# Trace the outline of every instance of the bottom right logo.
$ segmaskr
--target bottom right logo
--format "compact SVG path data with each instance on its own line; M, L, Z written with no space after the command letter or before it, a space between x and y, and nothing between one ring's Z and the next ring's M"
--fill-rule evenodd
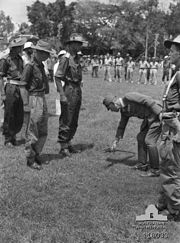
M168 223L167 216L161 215L163 214L158 214L158 211L154 204L152 204L148 206L145 211L145 214L138 216L136 216L136 225L135 225L137 232L136 230L136 235L139 240L142 239L158 239L162 238L167 239L168 237Z

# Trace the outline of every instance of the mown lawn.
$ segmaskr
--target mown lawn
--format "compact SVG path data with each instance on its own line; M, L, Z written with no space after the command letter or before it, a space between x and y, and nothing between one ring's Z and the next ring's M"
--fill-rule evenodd
M135 171L131 168L137 161L137 149L136 136L139 130L140 122L137 118L131 119L127 127L124 140L119 146L119 150L113 154L104 153L103 149L109 145L114 138L120 115L116 113L107 112L102 103L103 97L110 93L121 96L130 91L136 91L150 95L156 99L160 99L163 91L163 86L141 85L125 83L109 83L103 81L103 70L101 70L99 79L92 79L89 73L84 75L83 101L78 130L73 142L77 147L82 149L82 153L74 155L70 158L60 159L58 154L59 150L59 144L57 144L58 124L58 118L55 114L55 103L56 93L53 84L51 84L51 93L48 97L49 116L49 135L42 156L44 161L48 160L50 165L44 165L42 171L35 171L27 168L22 145L12 149L6 149L3 144L3 139L0 135L0 239L0 243L124 243L130 243L141 242L136 239L135 217L144 213L147 205L156 203L158 197L159 183L159 178L144 178L140 176L140 172ZM180 241L180 223L168 222L169 237L167 240L141 241L148 242L176 243ZM137 81L137 73L134 80Z

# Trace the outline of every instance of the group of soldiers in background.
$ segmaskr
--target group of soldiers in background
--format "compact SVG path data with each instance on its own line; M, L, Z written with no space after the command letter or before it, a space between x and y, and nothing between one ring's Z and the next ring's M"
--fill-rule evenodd
M171 78L174 74L175 66L171 64L170 65L169 56L165 56L162 60L154 57L150 58L149 56L146 60L144 56L137 60L135 60L127 53L124 58L119 51L116 55L111 55L108 53L105 55L85 55L81 54L80 61L82 67L82 71L86 72L90 71L92 78L99 78L99 71L103 69L104 75L104 81L113 82L125 82L141 84L145 84L157 85L158 81L158 76L159 70L162 74L160 82L162 85ZM53 81L53 71L55 63L58 61L58 56L54 51L44 63L46 73L50 81ZM138 70L139 74L138 80L135 80L134 75L135 70Z
M148 84L157 85L158 81L157 74L160 69L162 73L161 80L161 84L163 84L171 78L174 74L175 66L171 64L170 65L169 56L165 56L162 60L157 60L159 59L154 57L150 58L150 57L146 60L144 56L141 57L140 60L136 61L127 53L124 58L119 51L116 55L111 55L108 53L105 55L93 55L92 57L89 55L82 55L81 62L83 70L86 71L91 68L91 75L94 79L99 77L99 70L104 69L104 81L113 82L113 81L122 82L126 81L132 83L136 82L139 84ZM138 68L139 76L138 80L134 80L134 70Z

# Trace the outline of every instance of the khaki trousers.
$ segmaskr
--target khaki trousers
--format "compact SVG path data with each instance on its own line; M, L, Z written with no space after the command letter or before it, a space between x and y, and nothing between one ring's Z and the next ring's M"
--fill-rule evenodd
M25 153L28 160L33 161L34 161L35 156L40 154L41 153L45 143L47 137L48 131L48 116L47 105L45 97L45 95L41 95L43 96L30 96L29 99L30 113L30 117L26 136Z

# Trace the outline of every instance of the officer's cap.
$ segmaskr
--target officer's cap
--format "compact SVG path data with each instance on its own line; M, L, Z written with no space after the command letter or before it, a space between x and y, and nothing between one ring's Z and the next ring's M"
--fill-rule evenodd
M105 97L103 101L103 105L107 106L105 107L108 108L111 103L114 103L117 98L118 97L114 96L108 95L110 96Z

